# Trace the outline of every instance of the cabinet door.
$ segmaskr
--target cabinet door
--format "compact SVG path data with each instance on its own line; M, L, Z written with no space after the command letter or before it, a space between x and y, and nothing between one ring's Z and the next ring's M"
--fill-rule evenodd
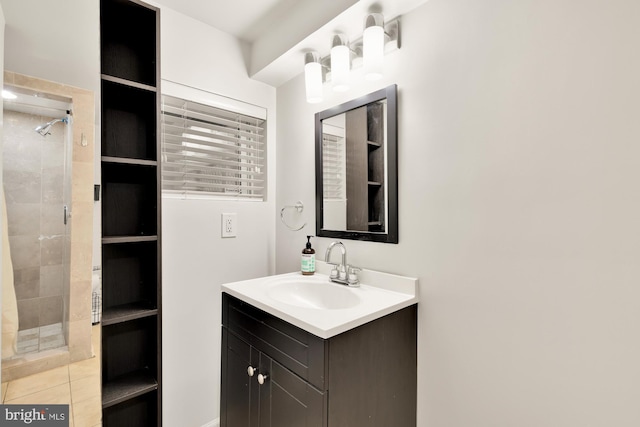
M222 362L221 419L221 427L259 427L259 402L257 376L257 369L253 377L248 374L248 367L258 367L259 353L248 344L223 328L222 333Z
M264 354L260 354L260 369L262 374L268 376L260 388L260 427L321 427L326 425L323 419L324 409L324 395L308 383Z

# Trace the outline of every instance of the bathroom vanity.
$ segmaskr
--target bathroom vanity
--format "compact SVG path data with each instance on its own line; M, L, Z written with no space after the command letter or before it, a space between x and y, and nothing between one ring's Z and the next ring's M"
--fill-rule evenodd
M327 276L321 274L309 279L295 273L223 285L222 320L221 427L289 427L387 426L403 427L416 426L416 348L417 300L415 279L408 279L405 293L366 285L353 289L330 283ZM351 300L346 293L356 295Z

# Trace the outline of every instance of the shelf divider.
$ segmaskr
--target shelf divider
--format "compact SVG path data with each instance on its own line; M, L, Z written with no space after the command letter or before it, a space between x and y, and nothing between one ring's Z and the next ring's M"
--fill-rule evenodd
M157 308L151 308L148 304L140 303L133 303L104 309L102 315L102 325L106 326L150 316L157 315L158 311Z
M103 384L102 395L102 405L103 409L112 406L154 390L158 390L158 384L154 377L150 372L143 370Z

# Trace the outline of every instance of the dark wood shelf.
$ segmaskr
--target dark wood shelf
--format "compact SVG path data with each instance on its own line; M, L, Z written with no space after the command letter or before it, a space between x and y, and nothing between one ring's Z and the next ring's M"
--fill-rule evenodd
M121 157L109 156L102 156L101 160L105 163L111 163L132 165L149 166L157 166L158 162L154 160L147 160L132 158Z
M158 311L157 308L150 307L149 304L141 303L133 303L104 309L102 315L102 325L107 326L128 321L142 318L157 315Z
M106 74L102 74L100 79L104 80L119 84L149 91L153 92L157 92L157 88L155 86L151 86L146 84L140 83L122 78L117 77Z
M150 242L158 240L157 235L149 235L147 236L124 236L104 237L102 240L102 244L114 244L127 243Z
M105 427L137 426L160 427L162 423L161 239L160 130L160 10L139 0L100 0L101 168L102 252L102 300L101 339L102 423Z
M131 306L135 309L154 309L159 307L157 282L158 258L157 259L158 242L154 240L128 240L117 240L110 244L103 244L103 293L102 297L103 307L103 315L107 316L111 310L118 310L119 307L128 310Z
M374 181L368 181L368 185L371 186L381 186L382 184L380 182Z
M144 4L138 1L118 0L102 0L100 14L101 23L100 32L101 58L101 74L112 76L155 87L160 79L157 72L158 65L159 29L159 14L157 9Z
M382 144L374 141L367 141L367 144L372 148L378 148L382 146Z
M103 214L102 229L103 238L109 238L125 236L154 236L158 234L157 216L159 201L157 195L158 186L157 177L157 167L148 165L135 165L124 163L110 163L102 162L102 210Z
M157 160L157 102L158 96L156 92L130 85L120 83L121 79L117 81L103 79L101 83L102 93L102 155L107 157L130 158L145 160Z
M158 384L156 380L150 372L146 370L142 370L116 379L103 384L102 393L102 407L107 408L118 404L130 399L158 389Z

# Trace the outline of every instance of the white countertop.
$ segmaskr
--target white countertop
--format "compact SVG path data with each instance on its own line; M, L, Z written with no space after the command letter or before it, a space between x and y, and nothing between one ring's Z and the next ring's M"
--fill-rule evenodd
M414 304L418 302L418 279L363 269L359 274L361 285L355 288L330 282L328 275L330 267L322 261L316 261L316 273L312 276L304 276L299 272L278 275L230 283L222 285L222 291L248 303L319 337L326 339ZM285 282L292 283L298 279L310 282L313 287L317 281L318 290L323 291L323 286L332 287L340 287L339 291L343 296L346 292L353 293L359 302L351 307L334 309L302 307L273 298L273 287L279 283Z

